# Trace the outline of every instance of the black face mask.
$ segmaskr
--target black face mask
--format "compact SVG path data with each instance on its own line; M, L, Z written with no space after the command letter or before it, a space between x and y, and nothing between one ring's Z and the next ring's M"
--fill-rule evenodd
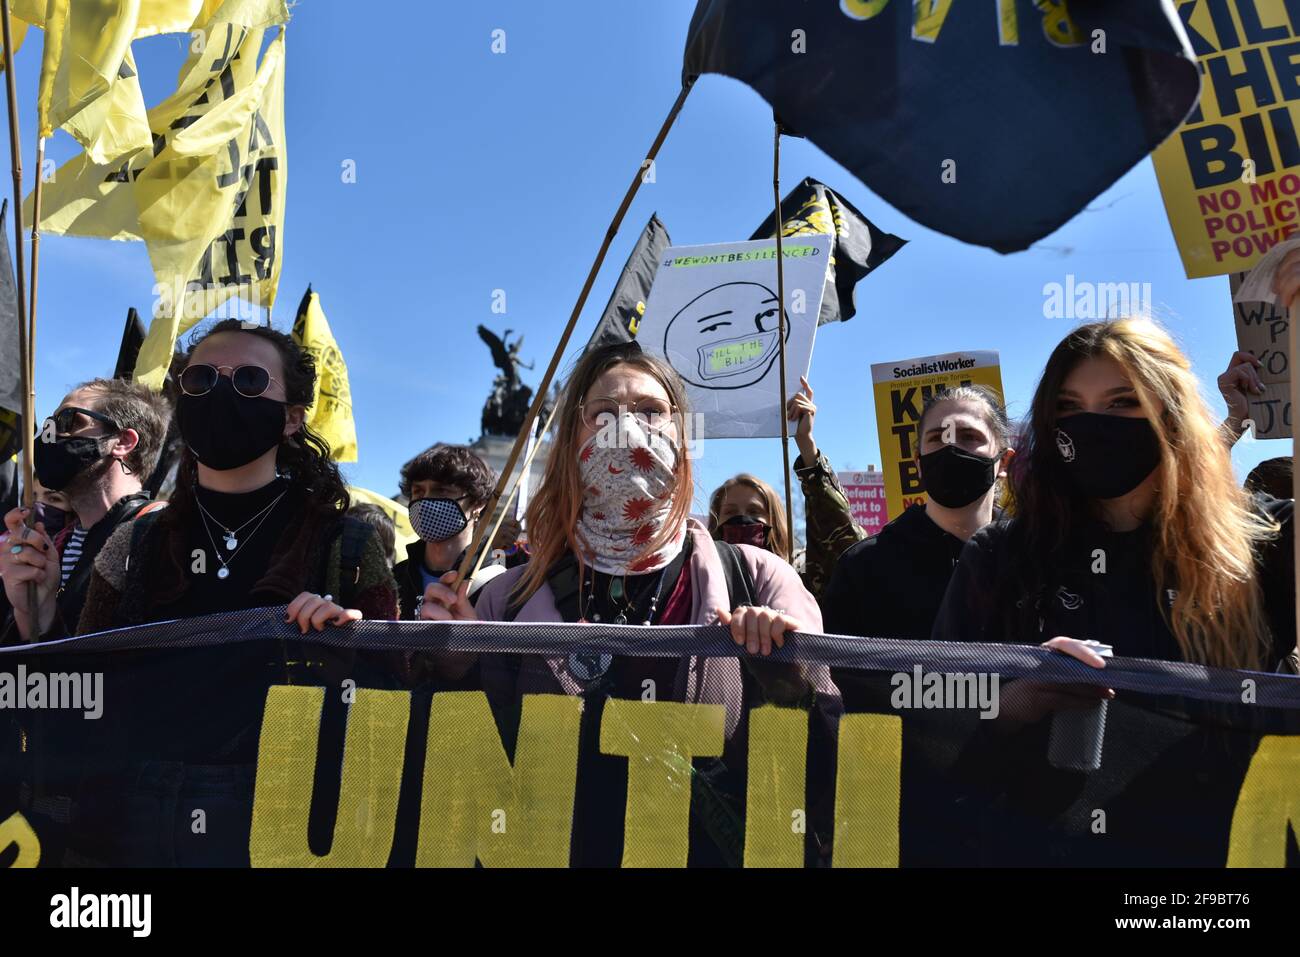
M35 444L33 463L35 476L42 485L54 491L63 491L80 474L105 456L100 447L105 436L95 437L69 437L46 442L38 438Z
M1158 466L1161 460L1160 441L1148 419L1080 412L1058 420L1055 434L1058 452L1065 472L1078 492L1088 498L1109 499L1125 495L1142 483Z
M988 492L996 480L997 457L988 458L968 452L954 445L946 445L939 449L920 456L921 473L926 492L937 504L949 508L961 508L971 504Z
M199 396L181 394L177 407L178 426L182 437L201 464L218 471L230 470L246 465L282 442L286 413L286 403L264 397L248 398L235 391L229 377L220 376L212 390Z
M41 523L47 535L52 538L66 526L69 513L65 510L42 502L38 502L33 505L36 522Z
M731 544L745 544L760 548L766 548L770 526L750 516L736 515L720 525L721 540Z

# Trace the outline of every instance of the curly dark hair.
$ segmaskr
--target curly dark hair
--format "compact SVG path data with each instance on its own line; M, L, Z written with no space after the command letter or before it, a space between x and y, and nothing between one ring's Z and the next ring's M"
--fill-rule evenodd
M297 432L281 441L276 458L277 471L305 496L305 520L329 521L345 514L351 502L344 481L332 458L328 443L310 429L305 422ZM159 602L167 602L179 598L186 588L185 569L189 566L188 535L196 510L197 460L189 447L183 447L176 483L168 508L160 514L168 559L160 570ZM175 357L172 365L173 379L188 365L197 347L211 336L224 333L236 333L255 336L271 343L280 355L283 368L283 383L287 405L308 407L312 404L316 379L315 359L310 352L301 348L290 336L266 326L249 326L236 319L225 319L193 337L186 352Z
M414 483L426 480L463 489L471 508L485 505L495 487L498 476L468 446L439 443L423 451L402 466L400 477L400 494L409 500Z

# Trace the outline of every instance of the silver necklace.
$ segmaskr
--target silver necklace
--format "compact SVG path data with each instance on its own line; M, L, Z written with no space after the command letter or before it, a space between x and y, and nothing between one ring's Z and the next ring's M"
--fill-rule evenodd
M228 557L223 558L217 547L216 542L208 523L208 512L200 505L201 514L205 531L212 546L214 555L220 566L216 574L218 580L224 580L230 576L229 565L234 559L242 548L248 543L261 527L269 516L271 511L287 493L287 489L257 514L262 517L242 543L236 542L236 546ZM241 529L259 516L257 516L240 526ZM213 519L214 523L220 527L225 528L220 523ZM226 543L228 548L231 539L228 538Z
M287 489L275 499L245 522L234 529L228 528L207 510L196 496L195 501L205 518L218 527L222 529L223 543L227 551L232 553L236 551L239 546L239 534L243 529L269 512L280 500L287 493Z

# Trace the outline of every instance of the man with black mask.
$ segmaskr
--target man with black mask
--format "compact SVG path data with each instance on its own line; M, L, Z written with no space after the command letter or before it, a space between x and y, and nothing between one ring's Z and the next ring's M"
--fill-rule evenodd
M839 560L822 600L826 632L869 637L927 640L965 541L996 517L997 478L1003 477L1014 452L1008 447L1009 425L997 396L982 386L964 386L934 395L926 403L917 427L916 462L929 501L911 507L875 535L849 548Z
M85 599L96 556L115 528L162 503L153 503L141 486L157 464L171 411L165 399L142 386L115 379L95 379L75 387L43 424L35 442L33 463L36 480L47 490L63 494L70 507L65 511L44 500L37 505L37 530L23 533L34 538L39 533L60 555L60 587L56 604L71 632L75 630ZM11 617L6 625L3 644L19 641Z

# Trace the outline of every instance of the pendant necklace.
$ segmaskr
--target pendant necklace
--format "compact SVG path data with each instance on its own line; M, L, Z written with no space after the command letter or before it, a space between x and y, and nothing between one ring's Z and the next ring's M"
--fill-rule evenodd
M195 501L205 518L221 529L221 533L226 551L233 554L239 546L239 535L243 529L271 511L280 500L287 492L287 488L270 503L236 528L232 529L228 528L206 509L196 495Z
M214 556L219 564L216 576L219 580L226 580L231 574L228 566L262 526L274 508L287 493L287 489L248 521L239 526L236 530L225 529L224 525L212 518L212 522L222 529L225 536L225 545L230 554L224 557L218 549L208 521L210 516L206 509L199 503L204 529L212 546ZM237 539L237 533L254 520L259 520L243 542Z

